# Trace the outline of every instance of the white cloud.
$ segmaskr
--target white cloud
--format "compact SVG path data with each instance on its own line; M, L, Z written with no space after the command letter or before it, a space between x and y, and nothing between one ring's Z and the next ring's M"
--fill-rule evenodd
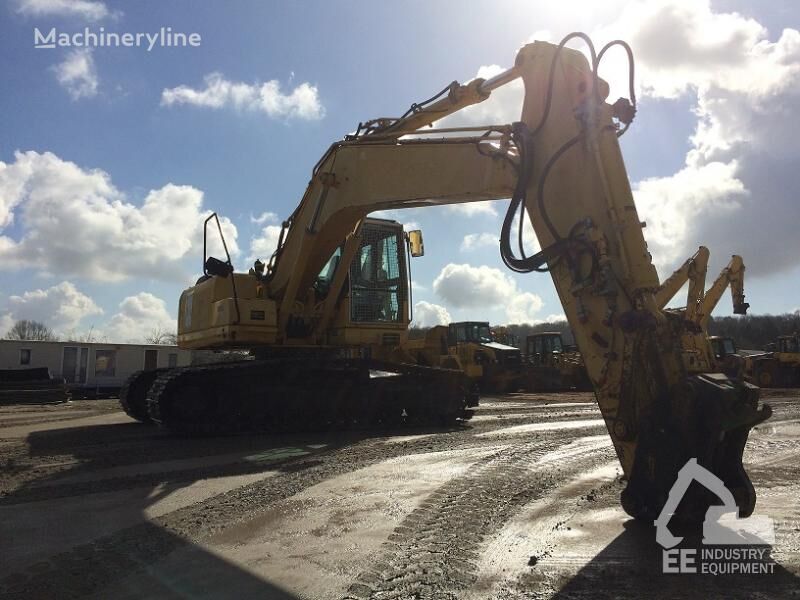
M259 236L251 238L250 247L250 253L247 259L250 263L260 258L263 262L267 262L277 247L281 230L281 226L275 225L269 225L263 228Z
M140 206L132 204L113 184L109 175L102 170L85 170L48 152L15 152L15 161L7 164L0 161L0 270L36 269L45 274L73 275L101 281L117 281L132 277L172 280L185 275L184 258L190 256L199 258L202 253L202 223L208 212L202 210L203 192L190 186L169 184L149 192ZM227 219L221 218L222 224L231 254L238 254L236 227ZM20 236L17 240L2 234L2 226L8 225L15 217L18 212ZM221 257L221 249L215 229L209 228L209 252Z
M734 253L743 254L752 276L764 275L792 268L800 251L800 239L794 230L800 219L800 206L795 197L800 181L800 153L791 124L800 120L800 30L790 27L771 37L762 23L739 13L716 11L709 0L655 0L624 3L594 20L613 24L592 31L592 38L599 43L619 38L629 41L635 53L638 97L691 100L698 122L683 169L634 184L641 217L649 223L645 232L658 267L682 259L703 243L712 248L712 269ZM488 100L443 119L436 125L446 127L513 122L519 118L524 92L519 80L496 90ZM627 67L625 53L616 48L604 57L600 75L611 83L611 99L627 95ZM495 64L481 67L476 76L488 78L503 70ZM550 34L540 32L530 37L540 39ZM476 209L455 207L450 209L463 212ZM483 214L495 214L492 207ZM639 121L648 117L640 112Z
M95 0L19 0L17 10L20 14L37 17L44 16L75 16L91 21L97 21L112 16L105 3Z
M496 306L502 304L516 292L516 283L509 275L498 269L486 266L473 266L469 264L460 264L448 263L441 271L432 284L434 292L451 306L459 308L469 307Z
M97 94L98 82L98 77L91 49L75 49L68 53L64 61L54 66L53 71L58 82L69 94L73 100L93 97Z
M714 86L745 93L761 93L774 89L796 72L796 67L788 57L785 36L793 37L790 29L783 30L782 41L773 44L767 40L767 29L755 20L736 13L715 12L708 0L661 0L628 3L612 26L602 29L594 35L597 39L610 40L620 36L628 41L636 53L638 86L641 92L658 97L675 98L690 90ZM621 52L613 57L609 53L609 65L603 69L603 76L621 72L616 66L624 64L624 56ZM622 69L621 74L626 78L626 71Z
M266 223L274 223L279 222L279 216L275 213L266 211L257 216L250 215L250 223L255 224L262 225Z
M296 118L312 120L320 119L326 114L319 97L317 87L305 82L298 85L287 94L281 92L280 83L275 79L262 84L250 84L226 80L222 74L216 72L204 76L205 88L196 89L183 85L173 88L163 89L161 103L166 106L185 104L216 109L231 107L241 110L262 112L273 118Z
M634 186L641 217L649 223L645 233L658 266L681 261L703 243L712 250L712 273L733 253L743 254L750 276L767 275L795 268L800 245L795 226L800 220L800 205L796 200L796 191L800 186L800 153L791 124L800 120L800 31L787 27L774 42L760 23L737 13L715 12L708 1L663 0L659 2L634 2L627 6L614 26L603 31L602 40L622 35L631 42L637 57L637 74L642 94L659 98L696 97L697 126L683 168L671 175L647 179ZM613 61L622 60L616 52L602 74L625 73L624 67L617 68Z
M483 248L499 248L499 239L497 235L492 233L474 233L465 235L460 246L461 252L466 252L476 250Z
M423 301L419 301L414 304L412 325L420 327L430 327L438 325L448 325L452 320L450 314L446 308L440 305Z
M741 206L740 202L747 194L741 181L735 177L736 165L715 162L699 166L688 166L671 176L644 179L636 184L634 191L639 212L647 224L645 235L656 265L661 268L683 260L687 247L691 246L691 240L697 237L697 230L705 225L704 221L712 212L718 218L735 211Z
M486 310L504 306L509 323L534 322L535 314L544 306L541 298L536 294L520 291L516 283L509 275L498 269L486 266L477 266L449 263L441 271L432 284L434 292L450 306L458 308L478 308Z
M544 304L542 300L538 295L528 292L518 292L508 299L505 306L507 318L509 323L518 324L532 324L542 322L537 317L538 312L541 310Z
M169 313L163 300L147 292L141 292L133 296L126 297L119 305L120 310L112 316L102 330L102 334L112 342L128 342L139 343L155 329L159 329L170 332L177 332L177 322Z
M498 214L494 204L498 201L486 201L463 203L446 205L446 210L469 217L484 215L495 216Z
M58 331L70 330L78 326L82 319L89 316L101 314L102 310L91 298L77 289L73 283L64 281L59 284L46 289L38 289L24 292L21 296L10 296L7 301L3 322L14 321L24 319L42 322L52 329ZM0 327L0 334L5 334L8 328Z
M566 317L564 313L555 313L546 316L541 322L552 323L566 321Z
M527 215L524 219L523 232L523 244L526 255L530 256L540 251L541 247L530 219ZM519 213L517 213L512 220L511 229L511 245L515 252L515 254L519 254L518 245Z

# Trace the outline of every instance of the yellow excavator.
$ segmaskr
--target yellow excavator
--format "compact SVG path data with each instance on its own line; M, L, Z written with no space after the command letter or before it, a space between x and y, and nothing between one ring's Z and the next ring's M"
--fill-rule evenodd
M621 499L625 511L638 518L655 518L680 470L690 457L719 477L733 494L742 517L752 513L756 495L742 464L742 454L750 429L770 415L769 406L759 407L758 388L713 371L693 372L685 367L683 341L686 320L659 307L656 296L660 283L645 241L618 142L634 118L633 56L629 46L618 39L597 50L586 34L572 33L557 44L536 41L519 49L514 66L491 79L451 84L429 100L414 104L400 117L369 120L327 150L314 167L306 192L283 228L276 251L266 266L257 262L252 273L234 273L230 260L206 259L202 278L180 296L178 345L185 348L252 349L256 360L167 370L141 386L149 418L175 431L204 431L255 427L271 429L348 424L458 418L468 403L462 372L405 364L409 298L402 237L395 226L369 228L366 216L374 211L511 198L501 231L500 252L505 265L517 273L549 272L578 345L627 483ZM436 121L489 98L493 91L519 78L526 89L519 122L470 127L431 127ZM609 87L599 74L602 58L613 48L624 50L629 60L630 98L606 103ZM522 239L524 219L529 218L542 250L526 256ZM703 494L688 495L683 504L688 514L708 506ZM589 56L565 45L583 39ZM142 399L132 393L125 402L139 405Z

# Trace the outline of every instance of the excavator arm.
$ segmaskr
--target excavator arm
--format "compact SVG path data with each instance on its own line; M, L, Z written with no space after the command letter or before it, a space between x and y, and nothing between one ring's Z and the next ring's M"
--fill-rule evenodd
M741 256L733 255L730 262L723 270L705 294L702 301L699 321L705 331L709 317L721 298L726 288L730 286L734 314L746 314L749 304L745 302L744 285L744 276L745 268Z
M683 464L692 457L720 477L735 497L742 516L751 513L756 497L740 461L750 427L770 416L768 407L759 410L757 389L713 373L691 374L683 362L682 321L663 309L665 295L649 254L617 139L632 122L636 101L606 102L608 87L598 74L604 53L620 45L631 61L631 101L633 97L632 55L627 45L616 40L597 52L587 36L573 33L557 45L538 41L520 49L514 67L490 80L450 86L428 104L415 105L399 119L377 119L360 125L357 132L332 146L316 166L301 202L289 220L267 271L255 286L254 301L273 302L261 339L254 324L240 331L263 344L284 345L299 330L308 345L320 339L320 324L331 322L330 309L323 306L321 319L312 293L315 276L341 243L350 257L364 217L376 210L511 198L501 233L501 257L514 272L549 272L584 360L601 411L628 483L622 498L624 508L633 516L655 518ZM488 97L493 90L520 77L526 89L520 121L511 125L418 131L422 127ZM214 316L227 344L241 347L243 336L237 336L238 321L220 308ZM531 221L542 251L527 257L521 238L523 218ZM199 314L190 289L182 297L181 314ZM590 59L565 44L576 37L588 43ZM197 344L204 332L185 327L179 339ZM694 264L700 289L701 253ZM519 223L519 236L512 234L513 222ZM343 274L333 281L341 290Z
M745 315L750 305L744 301L744 274L745 268L742 257L734 254L728 265L724 268L708 290L703 292L705 282L709 252L706 247L701 246L696 254L688 259L669 277L658 288L655 295L659 307L664 308L688 280L689 284L684 316L688 322L695 324L707 333L708 319L720 300L726 288L730 286L734 314Z
M688 280L689 286L687 295L686 312L686 319L694 321L703 299L709 251L706 247L701 246L695 254L684 262L673 274L664 281L656 292L656 300L659 307L663 309Z

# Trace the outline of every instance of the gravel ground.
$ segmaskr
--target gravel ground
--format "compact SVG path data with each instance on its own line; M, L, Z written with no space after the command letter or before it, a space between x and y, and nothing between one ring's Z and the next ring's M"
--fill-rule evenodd
M484 399L472 422L451 429L280 436L238 436L198 439L171 437L153 427L132 422L118 410L116 401L77 401L57 406L0 406L0 598L210 598L233 597L288 598L435 598L500 599L547 598L800 597L800 484L800 391L764 391L776 414L753 433L744 458L760 498L755 513L773 518L777 538L769 559L773 573L759 576L662 575L662 556L651 527L630 521L619 508L620 470L591 394L516 394Z

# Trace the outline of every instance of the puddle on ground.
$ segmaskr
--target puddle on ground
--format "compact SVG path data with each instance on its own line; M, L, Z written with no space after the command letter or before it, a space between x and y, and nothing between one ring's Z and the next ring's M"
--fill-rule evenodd
M413 435L397 436L386 439L384 443L388 444L395 443L403 443L422 439L434 436L435 434L419 434L417 435Z
M602 419L591 419L589 420L555 421L556 422L535 423L499 429L479 434L474 437L492 437L508 435L515 435L545 431L589 428L601 426L605 426L605 421Z
M759 434L773 436L789 438L800 438L800 420L794 419L793 420L779 421L774 422L767 421L755 427L753 431Z

